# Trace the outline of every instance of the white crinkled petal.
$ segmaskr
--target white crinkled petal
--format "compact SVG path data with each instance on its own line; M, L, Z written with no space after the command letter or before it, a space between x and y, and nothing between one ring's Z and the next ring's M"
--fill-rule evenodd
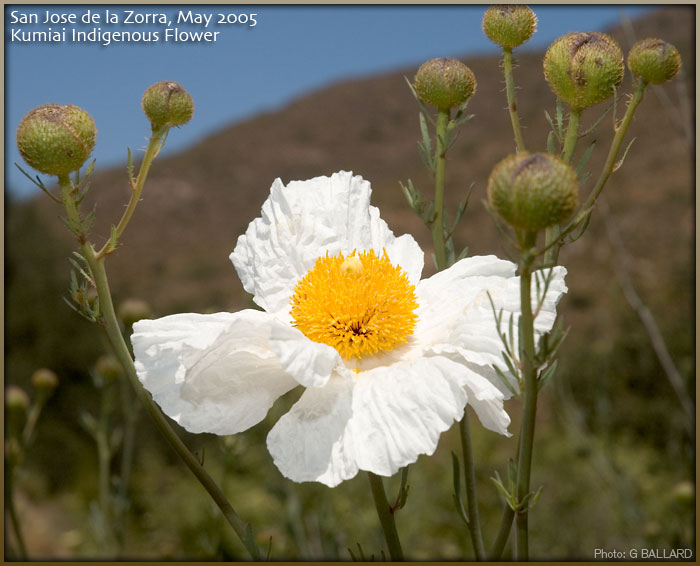
M352 415L352 398L353 380L334 375L325 387L307 389L287 414L283 415L270 432L267 438L267 447L281 473L286 477L298 482L309 481L317 481L333 487L345 480L354 477L358 471L355 457L345 438L347 425Z
M334 369L343 371L345 367L337 350L330 346L312 341L297 329L288 325L278 324L273 327L270 338L270 347L278 358L283 370L304 387L321 387L327 383Z
M485 379L458 363L437 356L410 362L404 362L359 373L355 379L332 378L326 388L307 390L297 404L279 420L268 437L268 448L281 472L293 481L317 481L333 486L355 475L359 469L390 477L404 466L416 461L420 454L432 454L436 448L441 434L462 417L467 399L487 427L505 434L510 419L503 408L503 395Z
M237 313L221 313L209 315L179 314L153 320L143 320L136 323L131 339L134 349L136 369L140 380L165 413L189 431L231 434L245 430L261 421L277 398L299 384L283 371L277 358L268 345L271 329L277 323L271 315L253 310L245 310Z
M455 328L472 307L484 303L489 306L488 298L486 292L499 286L506 285L509 279L514 279L516 267L513 263L490 256L476 256L460 260L449 268L421 281L416 289L419 305L417 312L419 319L414 334L417 343L425 345L452 343L451 338Z
M509 324L512 316L516 353L517 349L517 328L520 315L520 279L515 274L515 264L489 256L462 260L443 272L421 282L417 290L420 305L418 311L420 319L414 333L416 340L424 350L444 355L457 352L469 366L496 366L503 371L508 372L502 354L504 348L493 312L502 313L500 332L509 335ZM539 306L537 300L537 286L533 275L532 292L532 307L537 313L535 320L536 339L551 329L556 317L556 306L562 294L567 290L564 281L566 269L555 266L544 302ZM504 394L509 395L508 389L497 376L493 382ZM517 389L517 381L511 376L511 386ZM544 285L540 274L540 289Z
M369 205L371 192L369 182L348 172L340 172L328 177L319 177L306 181L294 181L285 186L278 178L272 185L270 195L262 206L262 216L251 222L245 234L239 237L236 247L230 257L246 290L254 295L254 302L269 312L283 316L289 313L289 299L297 282L313 267L317 259L326 254L348 253L373 249L379 256L385 249L393 264L401 266L414 284L419 280L423 265L423 254L415 240L409 234L396 238L386 224L379 216L379 210Z

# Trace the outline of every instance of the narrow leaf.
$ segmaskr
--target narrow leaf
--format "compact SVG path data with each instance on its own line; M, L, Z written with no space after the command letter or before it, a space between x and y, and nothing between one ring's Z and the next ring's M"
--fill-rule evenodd
M636 137L629 142L621 159L617 162L613 168L612 173L616 172L623 164L629 151L629 150L636 139Z
M582 171L590 157L594 149L596 144L596 140L593 140L581 158L577 166L576 173L580 177Z

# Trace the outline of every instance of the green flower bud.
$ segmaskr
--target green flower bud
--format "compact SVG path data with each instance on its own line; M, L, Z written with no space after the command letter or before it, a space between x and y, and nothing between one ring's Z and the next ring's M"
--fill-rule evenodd
M534 232L563 221L571 215L578 203L578 185L576 173L570 166L558 157L542 153L532 154L522 152L507 157L497 164L490 175L487 187L489 202L508 223L517 228Z
M14 385L9 385L5 390L5 406L8 411L12 411L18 414L22 414L26 413L29 403L29 398L23 389Z
M133 299L127 299L120 304L117 309L117 315L127 329L139 320L151 318L152 314L152 311L149 304L144 300L132 298Z
M647 38L638 42L633 46L628 55L628 66L633 73L648 82L654 84L662 84L672 79L679 72L681 65L681 59L677 49L671 44L659 39Z
M121 365L115 357L111 355L102 355L97 360L95 364L95 369L107 380L117 380L122 376L123 370Z
M549 46L544 58L544 75L550 87L556 95L573 109L579 111L599 103L612 95L615 89L621 84L624 74L624 63L622 51L616 42L608 35L595 32L586 33L570 33L558 39Z
M465 103L474 93L476 89L476 80L474 74L466 65L455 59L449 58L438 58L424 63L418 70L414 79L414 89L422 101L441 110L448 110L454 107L458 107Z
M190 121L193 115L194 105L192 98L186 90L176 82L170 81L163 81L151 85L145 92L142 99L142 109L151 122L153 129L167 126L170 127L183 125Z
M486 36L493 42L505 48L515 48L530 39L536 30L537 18L533 11L526 5L511 5L495 5L488 8L483 17L482 28Z
M6 423L8 436L13 436L19 434L25 423L27 412L30 402L29 397L22 388L14 385L9 385L5 390L5 401Z
M93 118L84 110L74 105L65 105L47 104L31 110L21 121L17 130L17 146L24 160L33 168L43 173L58 176L67 174L80 168L88 158L95 145L97 131Z
M55 390L59 383L57 375L50 369L43 368L35 371L32 375L31 380L34 387L41 392L51 393Z
M672 491L671 494L677 503L682 504L693 504L695 499L695 488L692 482L688 481L682 481L675 486Z

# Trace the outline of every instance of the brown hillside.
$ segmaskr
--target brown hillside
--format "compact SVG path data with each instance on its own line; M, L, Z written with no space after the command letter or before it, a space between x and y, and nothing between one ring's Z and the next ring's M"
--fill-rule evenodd
M130 296L146 298L160 315L181 310L238 309L248 304L228 256L247 224L256 216L274 178L303 179L344 169L354 171L373 182L373 200L396 233L412 232L426 251L427 272L431 270L429 233L405 203L398 183L410 178L426 192L430 190L429 174L421 166L416 149L418 134L417 108L403 77L413 78L414 67L392 74L337 84L293 102L281 111L263 115L225 129L187 151L155 162L141 203L120 247L107 264L117 301ZM637 37L659 36L678 46L684 62L682 75L663 90L665 99L648 92L627 136L637 138L622 169L612 177L605 192L634 262L632 275L643 297L661 314L667 311L669 297L680 299L684 311L690 300L691 248L693 229L693 179L692 146L674 120L682 124L693 119L686 113L694 98L694 6L667 7L633 24ZM464 59L477 75L478 89L468 108L474 115L449 154L448 189L455 204L472 181L475 185L472 201L456 237L457 245L468 245L471 254L504 253L498 233L482 205L488 175L495 162L514 149L498 58ZM564 308L587 307L586 319L605 325L605 297L614 285L610 251L599 214L595 216L586 237L564 250L561 261L570 268L570 296ZM549 128L542 109L554 114L554 98L541 74L541 53L517 53L518 102L528 148L544 151ZM23 250L19 260L20 231L27 228L27 214L44 226L53 240L69 243L56 206L40 197L16 209L9 217L8 244L16 282L31 276L31 261L45 261L37 251ZM97 221L93 233L100 244L129 198L123 169L95 173L90 197L97 201ZM593 136L600 142L587 168L596 176L612 136L610 115ZM603 110L604 104L584 113L583 128L593 123ZM67 265L62 263L51 276L68 284ZM617 29L613 34L627 51L631 44L628 35ZM56 297L56 308L73 317L62 304ZM626 76L623 92L630 92L630 77ZM586 141L579 143L577 157L585 151Z

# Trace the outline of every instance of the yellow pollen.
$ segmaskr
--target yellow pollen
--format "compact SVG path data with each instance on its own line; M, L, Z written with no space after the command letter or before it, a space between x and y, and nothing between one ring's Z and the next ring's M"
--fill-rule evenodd
M311 340L332 346L346 359L374 354L380 351L387 351L405 342L415 327L417 316L414 312L418 305L414 287L400 267L392 265L385 252L379 259L373 250L358 254L354 252L346 258L342 255L320 257L312 268L297 284L291 299L291 315L297 328Z

